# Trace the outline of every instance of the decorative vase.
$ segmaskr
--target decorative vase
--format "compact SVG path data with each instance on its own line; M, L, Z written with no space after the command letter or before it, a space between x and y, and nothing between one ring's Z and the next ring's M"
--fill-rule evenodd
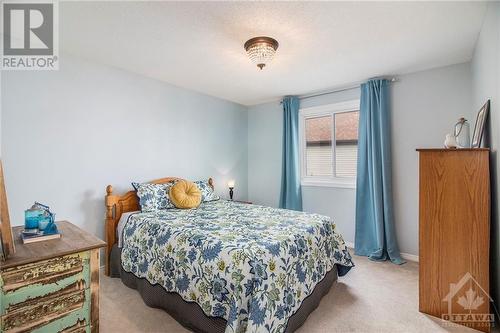
M39 220L43 217L43 211L32 207L32 208L29 209L25 211L25 230L29 230L38 229Z
M455 125L454 132L455 139L457 148L470 148L470 127L469 123L465 118L461 117Z

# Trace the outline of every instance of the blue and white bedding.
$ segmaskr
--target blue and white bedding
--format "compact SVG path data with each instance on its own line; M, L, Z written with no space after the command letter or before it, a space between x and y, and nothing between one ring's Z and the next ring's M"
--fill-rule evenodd
M171 209L131 214L123 229L123 245L121 254L122 268L140 278L145 278L152 284L160 284L166 291L178 293L184 300L198 303L206 315L220 317L227 320L226 332L284 332L288 318L296 312L305 298L312 293L317 283L336 265L340 276L345 275L354 264L341 236L335 230L335 226L328 217L319 215L220 200L202 203L198 208L186 210Z

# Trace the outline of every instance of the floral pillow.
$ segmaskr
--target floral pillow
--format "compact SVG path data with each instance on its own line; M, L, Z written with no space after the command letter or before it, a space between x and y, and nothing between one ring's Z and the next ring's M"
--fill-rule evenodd
M140 202L141 211L147 212L164 209L175 208L169 197L169 193L170 187L174 186L174 182L170 182L163 184L139 183L132 183L132 186L136 189Z
M213 188L209 185L208 180L202 180L193 182L197 185L201 192L202 196L202 202L215 201L220 199L220 197L214 192Z

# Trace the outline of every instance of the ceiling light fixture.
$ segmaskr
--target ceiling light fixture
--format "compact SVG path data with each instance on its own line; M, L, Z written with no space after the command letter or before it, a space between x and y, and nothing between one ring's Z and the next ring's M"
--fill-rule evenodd
M252 38L245 43L244 46L248 56L261 70L273 59L279 44L276 40L270 37L261 36Z

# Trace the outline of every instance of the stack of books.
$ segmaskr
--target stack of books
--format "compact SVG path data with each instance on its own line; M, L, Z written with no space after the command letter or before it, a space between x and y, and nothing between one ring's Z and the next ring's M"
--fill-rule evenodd
M61 234L59 232L50 234L46 234L42 231L37 230L39 229L34 229L32 230L23 230L21 233L21 237L23 244L27 244L37 242L55 239L61 238Z

